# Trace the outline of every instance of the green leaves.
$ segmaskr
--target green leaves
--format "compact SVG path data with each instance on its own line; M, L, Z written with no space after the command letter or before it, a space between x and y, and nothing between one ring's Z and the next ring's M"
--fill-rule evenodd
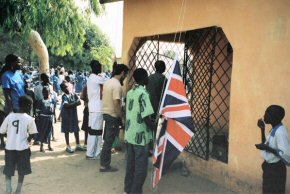
M103 9L98 0L90 0L90 7L85 10L84 15L81 11L80 8L75 5L75 0L1 0L0 7L0 29L11 34L13 36L20 32L26 41L32 29L38 31L49 50L50 55L52 55L51 60L54 64L59 62L61 59L66 64L84 69L87 64L93 59L99 60L104 66L105 70L110 68L112 64L113 50L107 38L98 27L91 23L89 16L85 13L87 10L92 11L97 15L101 13Z
M84 22L85 37L85 41L82 45L81 49L76 50L73 44L74 53L67 53L62 57L56 52L49 49L51 53L50 60L52 64L58 64L62 63L68 68L90 70L89 63L94 59L99 60L102 65L103 63L103 69L104 71L112 69L113 59L113 50L106 35L95 25L89 22ZM76 44L80 44L77 41Z
M96 15L99 15L103 12L101 11L105 8L102 8L99 2L99 0L90 0L90 6L92 10Z
M37 31L42 37L46 45L52 49L54 53L62 55L68 53L72 54L76 50L80 50L85 39L84 20L86 20L80 11L78 7L76 7L74 0L27 0L23 1L15 0L2 0L0 7L1 10L0 15L0 27L13 35L20 31L26 40L32 28Z

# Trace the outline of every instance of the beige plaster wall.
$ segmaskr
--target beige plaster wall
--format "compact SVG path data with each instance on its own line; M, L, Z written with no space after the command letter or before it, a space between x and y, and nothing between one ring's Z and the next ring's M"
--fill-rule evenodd
M186 6L184 19L181 23L181 31L213 26L218 26L222 28L233 48L233 62L230 107L230 125L229 163L225 164L212 160L208 162L191 157L192 170L203 168L200 173L211 179L237 191L260 192L261 180L261 167L262 159L259 151L255 149L255 144L260 142L260 133L256 125L258 118L262 117L267 106L271 104L281 104L286 110L285 124L290 128L290 63L289 59L290 53L290 0L208 0L204 1L196 0L186 0ZM182 0L124 0L123 52L122 61L128 63L128 53L134 37L176 32L181 8ZM288 177L287 190L290 194L290 182Z

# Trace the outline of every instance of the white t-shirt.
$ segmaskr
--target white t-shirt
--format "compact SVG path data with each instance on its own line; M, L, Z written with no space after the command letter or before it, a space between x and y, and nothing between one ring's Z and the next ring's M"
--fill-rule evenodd
M58 78L59 76L59 83L62 83L64 80L65 76L63 74L59 74Z
M89 112L101 112L102 106L102 92L103 85L108 79L95 74L91 74L88 79L87 82L88 103Z
M0 128L0 133L3 134L7 133L7 138L6 147L4 147L8 150L14 150L21 151L27 149L28 149L29 145L27 140L28 136L28 134L33 134L37 133L37 129L34 120L34 118L25 113L10 113L5 119L2 124Z
M288 137L288 132L287 128L283 125L279 126L273 138L270 132L266 138L266 142L265 143L269 145L272 148L276 150L280 151L279 154L282 157L289 163L290 161L290 149ZM280 158L271 153L266 151L262 151L262 155L265 160L269 163L275 163L279 161L280 159Z

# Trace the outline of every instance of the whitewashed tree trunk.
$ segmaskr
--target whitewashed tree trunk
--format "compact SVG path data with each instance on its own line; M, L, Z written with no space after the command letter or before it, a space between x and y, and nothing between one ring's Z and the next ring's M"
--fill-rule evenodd
M49 57L47 48L38 32L33 30L32 30L29 36L28 41L28 42L31 46L33 50L37 55L39 59L39 69L40 73L48 73L49 75Z

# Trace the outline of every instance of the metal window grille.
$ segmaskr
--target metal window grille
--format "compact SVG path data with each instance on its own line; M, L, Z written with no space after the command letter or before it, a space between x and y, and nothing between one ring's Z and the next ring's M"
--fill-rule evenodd
M221 28L215 27L201 29L183 32L177 42L175 39L175 34L168 34L137 38L133 42L129 55L130 59L129 64L130 70L128 80L128 90L132 87L134 83L132 76L134 69L141 67L147 70L148 74L154 73L154 64L156 60L163 60L166 64L166 72L165 74L168 78L168 73L172 66L175 54L177 55L183 72L183 77L192 113L192 116L195 123L196 132L191 142L187 145L186 150L206 160L211 157L224 162L228 161L228 144L229 122L229 112L230 88L232 61L232 55L233 51L231 46Z

